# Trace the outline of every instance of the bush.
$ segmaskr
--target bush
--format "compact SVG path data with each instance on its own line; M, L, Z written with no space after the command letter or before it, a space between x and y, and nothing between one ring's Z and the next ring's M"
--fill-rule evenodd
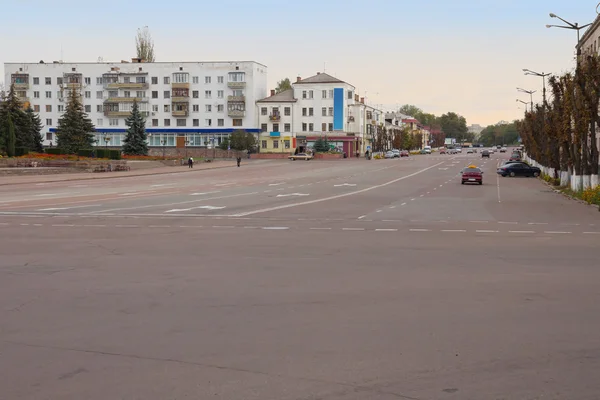
M583 191L581 197L583 200L590 204L593 204L600 205L600 186L598 186L594 188L589 188Z
M106 159L109 158L109 150L104 148L97 148L96 150L95 148L97 158L102 158Z
M121 158L121 150L114 150L112 149L108 151L108 158L112 160L120 160Z
M29 149L28 149L24 147L15 147L15 156L18 157L23 156L29 154Z
M62 150L62 149L54 147L50 147L52 148L46 148L45 151L46 154L60 155L65 154Z
M82 149L78 151L78 156L83 157L88 157L90 158L94 156L94 149Z

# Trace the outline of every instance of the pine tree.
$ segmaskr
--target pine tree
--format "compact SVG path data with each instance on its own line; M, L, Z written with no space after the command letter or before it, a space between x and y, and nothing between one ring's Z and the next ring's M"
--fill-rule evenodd
M145 129L145 125L146 121L139 110L138 102L134 101L133 107L130 115L125 122L128 127L126 137L124 140L123 153L129 155L148 155L147 135Z
M32 108L28 107L25 112L28 120L29 130L28 128L29 138L27 148L32 151L39 152L43 152L43 140L41 132L42 128L42 123L38 113L37 115Z
M12 116L10 113L7 115L6 138L6 150L8 157L15 157L15 146L16 142L15 131L15 127Z
M22 108L22 104L17 95L13 83L10 87L9 91L2 100L2 106L0 110L0 133L2 148L8 153L8 147L10 143L8 130L10 118L15 140L13 145L26 147L23 144L27 129L27 118Z
M69 100L64 113L59 120L56 133L57 137L57 147L63 149L66 153L73 154L77 153L80 149L91 149L94 142L94 137L95 127L85 112L77 90L73 89L70 94Z

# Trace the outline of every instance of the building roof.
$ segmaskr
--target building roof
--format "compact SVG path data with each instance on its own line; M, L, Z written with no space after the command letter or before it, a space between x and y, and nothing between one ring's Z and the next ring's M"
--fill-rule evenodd
M291 102L295 102L298 100L294 97L294 93L293 89L289 89L284 91L257 101L257 103L274 103Z
M340 80L328 74L324 73L317 73L317 74L311 77L300 80L301 81L294 82L294 84L305 84L326 83L347 83L345 82Z

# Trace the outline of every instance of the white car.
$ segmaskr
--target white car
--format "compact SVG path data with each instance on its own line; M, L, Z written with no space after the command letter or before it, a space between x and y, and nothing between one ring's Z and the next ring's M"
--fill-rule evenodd
M474 152L472 148L468 148L470 149L467 149L467 154L473 154L473 152Z
M507 152L507 148L505 147L503 147L500 149L500 153L503 153Z
M462 153L462 148L461 147L457 147L456 149L457 153Z
M492 154L494 154L496 149L492 147L492 148L489 149L489 152Z
M384 157L387 159L391 159L396 157L395 153L393 151L389 151L385 153Z

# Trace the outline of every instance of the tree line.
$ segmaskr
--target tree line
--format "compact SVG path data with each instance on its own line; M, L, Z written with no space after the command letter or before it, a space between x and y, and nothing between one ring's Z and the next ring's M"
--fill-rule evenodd
M25 109L16 94L14 86L12 84L8 93L0 92L0 151L11 157L25 153L27 150L38 151L42 151L42 146L43 140L41 132L43 127L39 115L29 106Z
M600 97L600 60L595 54L580 59L574 72L569 72L559 76L552 76L548 79L551 95L551 99L525 113L524 118L517 122L517 127L529 157L553 171L554 178L558 179L561 171L561 185L567 185L566 179L570 179L571 187L575 190L586 189L594 185L593 178L597 181L599 166L599 156L596 131L600 123L599 109Z

